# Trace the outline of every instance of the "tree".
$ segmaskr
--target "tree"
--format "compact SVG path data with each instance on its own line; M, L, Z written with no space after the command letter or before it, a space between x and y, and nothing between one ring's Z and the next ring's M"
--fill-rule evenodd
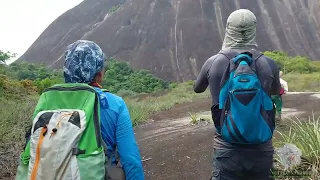
M15 53L10 53L9 51L5 52L0 50L0 62L4 63L11 58L16 57L17 54Z

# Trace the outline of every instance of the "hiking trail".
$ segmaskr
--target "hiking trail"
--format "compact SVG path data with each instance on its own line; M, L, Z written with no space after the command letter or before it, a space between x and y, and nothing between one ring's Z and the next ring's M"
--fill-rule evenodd
M191 180L198 179L203 180L210 179L212 169L211 169L214 129L213 124L206 124L192 125L188 112L200 112L210 114L211 98L204 100L200 100L190 103L180 104L167 111L158 113L153 116L151 121L135 128L136 137L140 149L144 167L146 180ZM292 92L283 96L284 106L282 118L291 117L308 118L314 114L316 118L320 116L320 93L312 92L308 93Z

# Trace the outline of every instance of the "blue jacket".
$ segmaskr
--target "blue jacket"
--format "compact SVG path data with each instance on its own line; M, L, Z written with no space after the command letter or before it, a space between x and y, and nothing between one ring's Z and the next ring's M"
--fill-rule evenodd
M126 175L126 180L144 180L144 175L142 163L139 149L135 139L132 123L129 112L125 103L123 99L120 97L108 92L103 92L100 88L95 88L99 95L100 104L101 108L100 110L101 124L101 131L103 140L105 141L108 147L108 155L110 155L114 149L113 150L113 145L116 144L120 159L120 161Z

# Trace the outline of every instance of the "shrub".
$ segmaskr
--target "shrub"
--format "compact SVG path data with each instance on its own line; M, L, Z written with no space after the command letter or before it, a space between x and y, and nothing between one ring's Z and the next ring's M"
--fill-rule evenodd
M164 95L157 97L147 97L142 100L143 101L139 101L136 99L131 99L127 98L125 99L128 105L131 116L133 123L134 124L138 124L144 121L148 120L151 115L157 112L162 111L168 110L177 104L189 102L203 98L208 98L210 97L209 90L204 93L198 94L193 92L193 88L190 82L184 82L186 83L182 83L178 84L176 88L169 90L169 92Z
M132 97L137 95L137 93L131 90L121 90L117 92L117 96L118 94L119 96L124 98L127 97Z
M113 6L109 11L109 13L113 13L117 11L121 6L122 5L116 5L118 6Z
M171 89L176 88L178 84L174 82L175 83L170 83L169 85L169 89Z
M25 140L24 136L26 132L26 127L31 126L32 124L32 116L37 100L37 96L21 96L19 100L10 100L0 97L0 153L5 153L2 157L0 154L0 177L4 178L12 176L16 173L18 158L23 149L25 144Z
M190 113L189 111L189 115L191 120L191 124L195 125L196 124L200 121L199 117L197 113Z
M46 78L41 80L39 79L35 81L35 83L38 89L39 93L40 93L44 92L42 91L56 84L58 84L63 83L63 82L62 78L52 77L50 78Z
M285 73L305 73L320 72L320 63L318 62L312 62L309 58L305 57L298 56L294 57L288 56L288 54L284 52L274 51L267 51L263 54L269 57L275 61L281 70Z
M108 66L107 70L105 74L105 78L102 84L107 89L111 92L116 93L121 90L130 90L137 93L149 93L163 90L168 89L168 83L163 80L152 75L149 71L143 70L133 70L129 65L129 63L116 61L116 60L111 58L109 62L108 61Z
M295 120L291 119L287 119L290 120L284 125L289 129L283 132L277 131L281 138L277 138L275 142L275 146L280 147L287 143L294 144L302 151L302 157L305 162L302 166L308 166L309 168L314 170L314 176L318 176L320 172L320 117L316 120L314 116L308 119L310 120L306 122L297 118Z
M24 88L25 88L27 93L30 94L31 94L38 91L38 89L34 83L33 81L29 80L22 80L21 83Z

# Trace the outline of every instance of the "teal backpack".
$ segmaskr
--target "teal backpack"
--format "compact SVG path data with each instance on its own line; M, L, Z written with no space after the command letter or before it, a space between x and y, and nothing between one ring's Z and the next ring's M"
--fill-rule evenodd
M244 52L240 54L232 52L226 52L219 52L229 58L229 63L228 67L223 75L219 97L219 108L221 111L221 115L220 122L217 128L221 135L227 142L235 144L261 144L267 142L272 138L275 127L275 109L271 97L264 88L258 74L260 70L256 65L256 60L262 58L262 54L255 59L252 58L255 51L249 52ZM268 68L267 64L264 68Z
M107 179L108 175L106 168L108 161L105 156L106 147L101 137L100 126L100 107L97 93L94 88L86 84L59 84L45 90L41 95L34 113L32 126L29 139L24 150L21 155L16 177L17 180L47 180L62 179L85 180L102 180Z

